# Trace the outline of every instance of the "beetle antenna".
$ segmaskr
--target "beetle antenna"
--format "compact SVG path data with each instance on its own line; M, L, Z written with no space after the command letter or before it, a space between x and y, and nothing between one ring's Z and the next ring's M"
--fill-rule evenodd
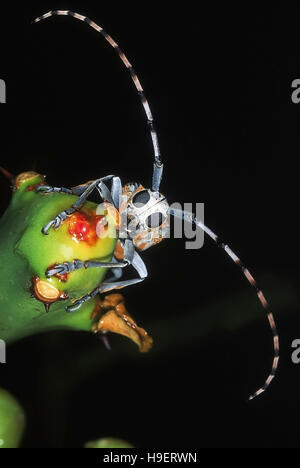
M116 51L121 60L129 72L132 80L136 88L145 112L150 131L154 153L154 165L152 183L152 187L153 191L159 191L160 184L162 176L163 166L161 159L161 155L159 146L157 133L155 128L153 116L150 107L139 79L133 67L122 50L112 37L103 30L103 28L87 17L69 10L52 10L38 17L33 21L36 23L53 16L70 16L86 23L102 35L106 40Z
M227 244L223 243L217 235L200 221L196 217L193 213L189 213L181 210L170 208L169 213L175 217L195 225L203 230L216 244L219 247L223 250L240 269L249 283L255 290L257 296L262 306L266 312L267 316L273 336L273 340L274 354L271 373L270 373L263 386L258 389L254 394L249 397L249 401L253 399L264 392L268 388L275 376L277 371L279 359L279 338L273 314L270 310L269 305L262 291L258 286L256 281L247 268L240 259L230 248Z

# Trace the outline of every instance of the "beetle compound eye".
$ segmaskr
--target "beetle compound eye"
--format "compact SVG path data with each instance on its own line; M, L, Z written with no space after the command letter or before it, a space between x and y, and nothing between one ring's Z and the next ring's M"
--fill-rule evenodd
M152 214L146 219L146 223L148 227L152 228L156 228L160 227L163 223L165 219L165 217L161 212L157 212Z
M135 207L140 208L147 204L149 202L150 198L150 196L147 190L143 190L139 192L133 197L133 198L132 202Z

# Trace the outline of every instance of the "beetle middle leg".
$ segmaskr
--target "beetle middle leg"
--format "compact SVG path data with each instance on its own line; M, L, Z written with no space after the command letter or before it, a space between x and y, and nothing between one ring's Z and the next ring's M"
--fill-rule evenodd
M122 289L126 287L140 282L144 280L148 275L146 267L143 261L136 251L132 249L132 241L127 239L124 243L124 258L122 262L112 261L111 263L114 275L116 277L116 281L113 281L114 278L111 278L104 282L90 293L75 301L73 305L66 308L67 312L72 312L79 309L81 305L97 295L99 293L105 293L114 290L118 289ZM126 266L131 264L140 277L132 279L121 281L119 280L120 276L114 272L119 271L118 265L122 265ZM90 267L93 267L92 262ZM93 266L97 268L97 265ZM60 272L59 274L64 274Z
M65 262L62 264L57 264L52 267L48 268L46 272L46 277L49 278L56 275L64 275L83 268L87 269L92 268L124 268L130 264L126 261L122 262L111 262L87 261L83 261L76 259L71 262Z

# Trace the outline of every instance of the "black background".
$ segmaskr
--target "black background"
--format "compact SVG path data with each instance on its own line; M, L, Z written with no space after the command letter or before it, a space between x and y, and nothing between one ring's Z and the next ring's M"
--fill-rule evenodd
M266 318L243 325L244 307L260 308L252 292L235 267L208 239L200 251L185 250L183 240L168 240L143 255L149 271L149 280L125 291L128 309L155 339L155 347L147 356L139 355L134 346L119 336L111 337L112 350L109 354L96 339L87 334L57 332L29 338L8 348L8 363L0 368L0 384L16 395L26 410L28 422L23 447L81 447L86 440L109 435L121 437L141 447L299 447L299 418L300 367L291 363L291 340L300 337L298 294L299 207L300 106L291 102L292 80L300 78L299 29L299 11L281 7L245 9L196 6L193 1L182 4L155 2L91 3L90 2L41 2L38 6L26 1L26 7L2 8L0 14L1 48L0 77L7 83L7 104L0 107L0 164L15 173L33 169L46 175L49 184L71 186L111 173L117 174L125 181L137 180L148 186L151 180L152 160L151 144L143 112L128 73L103 38L86 25L71 18L54 18L31 26L31 19L53 9L71 9L88 16L103 26L123 48L137 71L155 116L165 168L161 189L170 202L205 202L205 223L219 233L254 271L273 307L281 337L282 357L278 378L263 397L249 403L246 398L262 383L270 368L272 356L272 341ZM219 327L205 336L200 331L202 320L206 322L217 303L221 316L232 311L236 319L241 317L241 327L232 331ZM1 213L5 210L10 198L8 183L3 178L0 185Z

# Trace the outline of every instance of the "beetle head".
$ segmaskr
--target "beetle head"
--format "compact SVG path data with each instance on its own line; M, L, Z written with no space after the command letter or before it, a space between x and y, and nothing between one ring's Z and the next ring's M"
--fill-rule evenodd
M126 228L127 234L133 241L136 248L140 250L145 250L161 241L169 235L169 224L168 217L169 205L164 195L144 188L141 184L133 183L129 183L124 186L123 191L123 202L121 203L120 212L122 217L122 222L126 223Z

